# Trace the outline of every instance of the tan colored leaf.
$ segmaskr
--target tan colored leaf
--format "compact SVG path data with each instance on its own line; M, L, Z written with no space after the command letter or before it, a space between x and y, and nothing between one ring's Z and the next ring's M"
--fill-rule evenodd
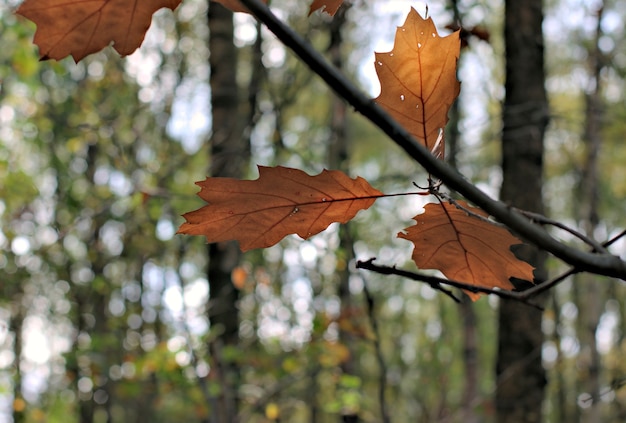
M510 246L523 243L505 229L475 217L449 203L430 203L425 206L425 213L415 216L416 225L405 229L405 233L399 232L398 236L414 243L413 259L420 269L439 269L445 276L451 279L484 287L510 290L514 288L509 279L513 277L533 282L533 266L516 258L510 249ZM486 213L459 200L460 205L475 214L487 217ZM475 301L480 294L468 292L469 296Z
M321 9L325 12L332 16L334 16L340 6L343 2L343 0L313 0L312 5L311 3L309 14L314 12L319 9Z
M25 0L16 12L34 22L38 27L33 41L39 48L39 53L42 60L49 59L59 60L69 55L77 62L89 54L94 53L113 43L113 47L122 55L131 54L140 46L151 23L153 13L164 7L174 10L183 0Z
M221 4L225 7L233 11L234 12L240 12L249 13L249 11L240 1L236 0L210 0ZM267 0L261 0L264 2L263 3L267 4Z
M376 69L381 85L381 93L375 100L418 140L436 155L443 157L443 142L437 151L433 151L441 129L445 127L448 120L448 110L460 92L460 84L456 77L456 67L460 51L459 30L446 37L440 37L431 18L423 19L416 10L412 8L404 25L397 29L393 51L385 53L376 53Z
M179 229L177 233L206 236L207 242L219 242L229 240L238 240L242 251L273 246L288 234L296 234L305 239L322 231L334 222L344 223L352 219L359 210L369 208L377 198L384 194L373 188L362 178L352 179L341 172L325 170L316 176L311 176L300 170L283 167L269 167L259 166L259 178L250 182L229 178L209 178L196 184L202 187L198 195L209 204L197 210L184 214L186 221Z

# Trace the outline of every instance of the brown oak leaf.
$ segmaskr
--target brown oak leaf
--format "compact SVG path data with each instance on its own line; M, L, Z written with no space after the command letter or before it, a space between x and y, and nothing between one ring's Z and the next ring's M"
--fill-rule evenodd
M311 14L317 10L320 9L332 16L334 16L338 9L342 4L344 0L313 0L312 5L311 3L309 14Z
M515 288L508 279L513 277L533 282L533 266L518 259L509 248L514 245L523 243L505 229L471 215L466 210L474 214L487 217L486 213L479 209L471 207L462 201L457 201L464 211L449 203L430 203L425 206L425 212L413 218L417 223L397 235L414 243L413 260L420 269L439 269L445 276L451 279L484 287L510 290ZM475 301L481 294L466 292Z
M375 100L381 106L419 141L437 156L443 158L443 138L438 136L448 122L448 110L460 92L460 84L456 77L456 67L460 52L459 30L445 37L440 37L431 18L423 19L416 10L412 8L403 26L397 29L393 51L375 54L375 66L381 85L381 93Z
M77 62L89 54L94 53L113 43L113 47L122 55L131 54L140 46L150 25L154 12L165 7L174 10L183 0L25 0L16 12L34 22L38 26L33 41L39 48L39 52L41 60L52 59L59 60L69 55Z
M212 177L196 183L202 188L198 195L209 204L183 216L188 221L182 224L177 233L195 235L204 235L209 243L230 240L239 240L241 251L272 246L289 234L296 234L305 239L322 231L334 222L344 223L352 219L358 211L369 208L383 193L373 188L361 177L353 179L338 170L326 170L313 177L300 170L284 167L269 167L259 166L259 179L244 181L230 178Z

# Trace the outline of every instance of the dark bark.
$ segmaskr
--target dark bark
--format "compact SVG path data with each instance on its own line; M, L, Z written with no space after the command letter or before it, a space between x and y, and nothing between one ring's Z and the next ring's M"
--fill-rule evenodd
M93 247L97 254L90 264L95 278L85 287L86 301L87 306L85 312L93 317L93 324L89 329L89 334L93 340L97 341L99 346L94 348L92 361L94 366L102 375L106 375L111 364L115 349L114 342L117 348L121 347L116 338L111 336L110 321L108 311L108 307L110 296L110 288L98 284L109 284L104 275L104 268L107 262L106 256L102 254L100 250L103 243L100 237L100 232L108 218L105 214L96 216L93 220L90 238L86 242ZM111 380L105 376L99 379L90 374L86 377L91 377L94 383L92 391L89 395L85 395L85 407L86 419L94 420L94 414L97 409L104 409L107 423L112 421L110 409L113 401L111 389ZM93 181L98 156L100 152L97 144L89 147L87 156L88 168L87 176L89 181ZM96 391L105 401L96 401L95 397Z
M328 149L328 163L331 169L337 169L349 173L349 139L347 133L347 104L339 97L333 96L331 100L330 128L331 132ZM345 319L353 319L353 309L358 306L349 289L349 281L351 272L350 265L354 260L353 244L349 225L342 225L339 230L340 244L338 251L343 256L339 259L346 264L335 273L338 279L338 296L341 302L341 316ZM341 7L330 25L330 42L328 48L331 61L337 69L343 69L343 59L342 54L343 36L342 31L346 21L346 13L347 7ZM340 340L351 352L351 356L354 356L356 338L351 333L340 329L339 334ZM357 423L361 421L357 413L349 412L341 415L340 421L346 423ZM357 370L353 359L341 364L342 373L347 374L356 374Z
M22 393L22 370L21 372L23 342L22 329L24 317L21 301L21 295L16 295L13 300L14 304L14 311L11 316L9 329L14 335L13 343L14 363L13 389L14 397L13 412L12 414L14 423L21 423L26 421L26 405Z
M242 177L248 153L243 140L243 127L239 113L239 97L236 77L237 61L237 49L234 43L233 13L217 3L210 3L208 10L211 100L212 108L212 125L210 167L209 175L217 177ZM211 296L208 312L211 325L220 334L217 341L209 347L216 361L215 366L222 389L217 402L217 410L212 410L215 421L234 421L237 414L237 392L239 373L235 363L224 362L221 358L221 348L238 345L239 318L237 304L239 293L232 284L231 277L232 270L238 265L241 255L238 245L234 242L224 242L209 245L208 276Z
M507 0L505 5L506 93L503 111L502 156L503 181L501 191L501 200L515 207L543 214L542 190L543 176L543 139L548 120L548 107L545 88L542 25L542 0L517 1ZM499 312L496 407L497 422L540 422L542 418L542 406L546 382L546 377L541 358L543 335L541 327L542 312L519 303L502 299ZM534 247L526 246L516 250L518 256L535 266L535 283L539 283L546 279L545 261L546 253ZM516 281L519 290L529 287L528 282ZM545 295L536 301L545 302Z

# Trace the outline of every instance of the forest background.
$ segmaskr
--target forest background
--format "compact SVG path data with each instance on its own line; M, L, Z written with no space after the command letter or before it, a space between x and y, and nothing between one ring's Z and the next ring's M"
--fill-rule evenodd
M33 26L13 16L14 2L4 2L0 14L3 48L0 52L0 152L2 307L2 419L9 421L155 421L214 421L215 409L244 421L488 421L496 419L494 398L508 373L495 374L498 298L491 297L458 305L425 284L354 270L354 257L410 268L410 244L392 236L410 223L422 199L383 199L344 230L335 227L306 241L290 237L273 248L246 253L228 275L230 292L238 297L234 343L223 336L230 328L208 322L219 320L219 305L209 297L208 258L204 240L174 235L183 213L200 206L193 182L205 179L210 160L215 174L215 90L210 87L209 32L206 2L187 0L173 12L159 11L141 49L124 60L107 49L82 61L40 62L32 42ZM550 103L550 125L546 134L544 199L548 216L606 240L622 229L626 175L620 165L626 58L623 47L625 2L561 1L545 3L546 81ZM326 167L345 169L386 192L403 191L416 177L416 164L361 117L340 106L327 87L249 15L235 15L233 51L237 51L235 81L240 89L241 139L250 144L243 177L256 178L256 164L293 166L314 174ZM548 294L540 330L544 334L540 355L548 382L544 401L535 405L546 421L624 421L626 370L620 358L624 345L624 284L601 277L572 277ZM504 96L503 6L499 1L429 2L429 11L442 33L460 22L467 31L458 70L463 87L449 126L450 160L481 189L497 197L502 177L500 166L501 106ZM412 5L424 13L424 3L397 1L354 2L332 18L319 12L307 18L308 5L274 1L272 6L286 21L374 97L376 93L373 52L390 50L395 31ZM598 183L594 198L585 198L590 121L599 122ZM548 261L551 275L565 270L560 263ZM585 204L594 204L597 215L589 220Z

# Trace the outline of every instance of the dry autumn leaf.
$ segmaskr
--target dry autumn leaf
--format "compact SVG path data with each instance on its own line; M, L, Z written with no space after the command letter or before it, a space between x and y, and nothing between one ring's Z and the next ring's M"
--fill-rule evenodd
M510 246L523 243L505 229L473 216L451 204L445 203L430 203L425 206L425 213L415 216L416 225L405 229L406 233L398 233L399 237L414 243L413 259L419 268L440 270L447 278L484 287L510 290L514 288L509 278L513 277L529 281L533 281L533 266L516 258L510 249ZM482 210L470 207L466 203L459 201L459 205L475 214L488 217ZM480 294L468 292L469 296L475 301Z
M309 14L311 14L317 10L321 9L333 17L343 2L343 0L313 0L312 5L311 3Z
M27 0L17 9L17 13L33 21L38 27L33 41L39 48L39 53L42 60L49 59L59 60L69 55L77 62L89 54L96 52L113 43L113 47L122 55L131 54L140 46L151 23L153 13L164 7L174 10L183 0L93 0L89 1L71 0Z
M438 151L434 151L440 132L445 126L448 120L448 110L460 92L460 84L456 77L456 67L460 51L459 31L445 37L440 37L431 18L423 19L416 10L412 8L403 26L397 29L393 51L385 53L377 53L375 66L381 85L381 94L374 100L381 106L418 140L436 155L443 157L443 141L438 147Z
M300 170L283 167L269 167L259 166L259 179L250 181L245 181L229 178L209 178L196 184L202 187L198 195L209 204L197 210L184 214L186 221L179 229L178 233L193 235L205 235L208 243L230 240L238 240L242 251L272 246L289 234L296 234L305 239L322 231L334 222L344 223L352 219L359 210L369 208L383 193L373 188L362 178L353 179L339 171L325 171L313 177Z

